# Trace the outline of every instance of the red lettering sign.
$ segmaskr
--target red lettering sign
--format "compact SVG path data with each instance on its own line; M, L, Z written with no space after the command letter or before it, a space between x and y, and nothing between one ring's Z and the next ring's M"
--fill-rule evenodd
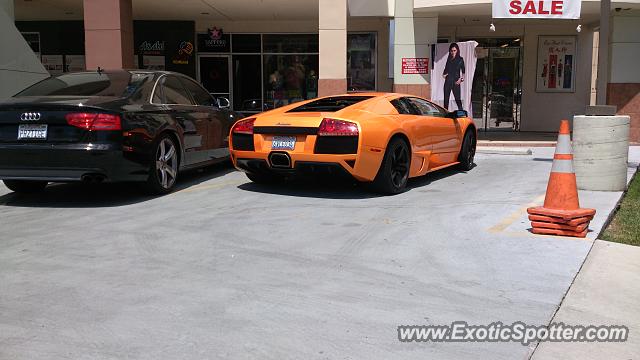
M564 0L555 0L550 2L550 7L545 7L545 1L540 0L536 1L532 0L528 0L524 3L524 7L522 1L518 0L514 0L509 3L509 7L508 12L513 15L525 15L529 14L534 15L546 15L550 14L555 15L563 15L563 10Z
M428 74L428 65L429 63L428 58L402 58L402 74Z

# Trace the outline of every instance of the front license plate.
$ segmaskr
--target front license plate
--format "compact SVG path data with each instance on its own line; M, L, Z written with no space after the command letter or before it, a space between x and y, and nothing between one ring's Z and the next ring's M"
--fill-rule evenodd
M20 124L18 128L18 133L17 138L18 140L23 139L47 139L47 130L48 126L45 124L39 124L35 125L29 124Z
M274 136L272 142L272 150L294 150L296 141L296 137L292 136Z

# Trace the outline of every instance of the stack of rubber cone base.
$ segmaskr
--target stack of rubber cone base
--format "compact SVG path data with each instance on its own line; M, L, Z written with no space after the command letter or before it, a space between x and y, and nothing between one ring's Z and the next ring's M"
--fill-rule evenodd
M562 119L552 167L545 198L544 205L540 207L532 207L527 209L532 227L532 232L536 234L569 236L585 238L588 231L588 226L595 213L595 209L584 209L579 206L576 178L573 168L573 159L568 121Z
M584 238L587 234L589 224L595 213L595 209L590 216L579 216L575 218L566 219L562 217L536 215L536 213L540 213L539 210L547 210L542 207L536 208L529 208L528 211L532 227L531 231L536 234L568 236ZM587 210L594 210L592 209L584 209Z

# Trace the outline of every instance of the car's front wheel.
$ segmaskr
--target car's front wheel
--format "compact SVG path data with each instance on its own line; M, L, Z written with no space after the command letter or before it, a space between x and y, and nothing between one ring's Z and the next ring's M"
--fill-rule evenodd
M11 190L18 193L35 193L44 190L48 183L49 182L43 181L16 180L3 180L4 184Z
M153 194L165 194L171 192L175 185L178 174L179 156L179 149L171 136L164 134L157 141L154 149L150 171L147 183L147 190Z
M474 163L474 158L476 150L476 139L472 130L468 130L465 134L460 153L458 157L459 165L460 169L467 171L472 170Z
M395 138L390 141L387 147L381 166L371 186L374 191L386 194L397 194L405 190L409 175L410 163L410 152L408 144L402 138Z

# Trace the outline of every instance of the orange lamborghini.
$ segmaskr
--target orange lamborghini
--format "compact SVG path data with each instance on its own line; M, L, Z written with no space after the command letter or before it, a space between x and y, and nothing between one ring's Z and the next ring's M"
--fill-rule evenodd
M394 93L360 93L325 97L296 103L240 120L233 125L230 134L230 151L233 164L255 182L276 182L295 175L346 174L360 182L367 183L376 191L389 194L401 193L406 186L408 178L420 176L432 171L455 165L465 170L472 169L475 152L477 132L472 120L467 117L466 111L449 112L434 103L419 97Z

